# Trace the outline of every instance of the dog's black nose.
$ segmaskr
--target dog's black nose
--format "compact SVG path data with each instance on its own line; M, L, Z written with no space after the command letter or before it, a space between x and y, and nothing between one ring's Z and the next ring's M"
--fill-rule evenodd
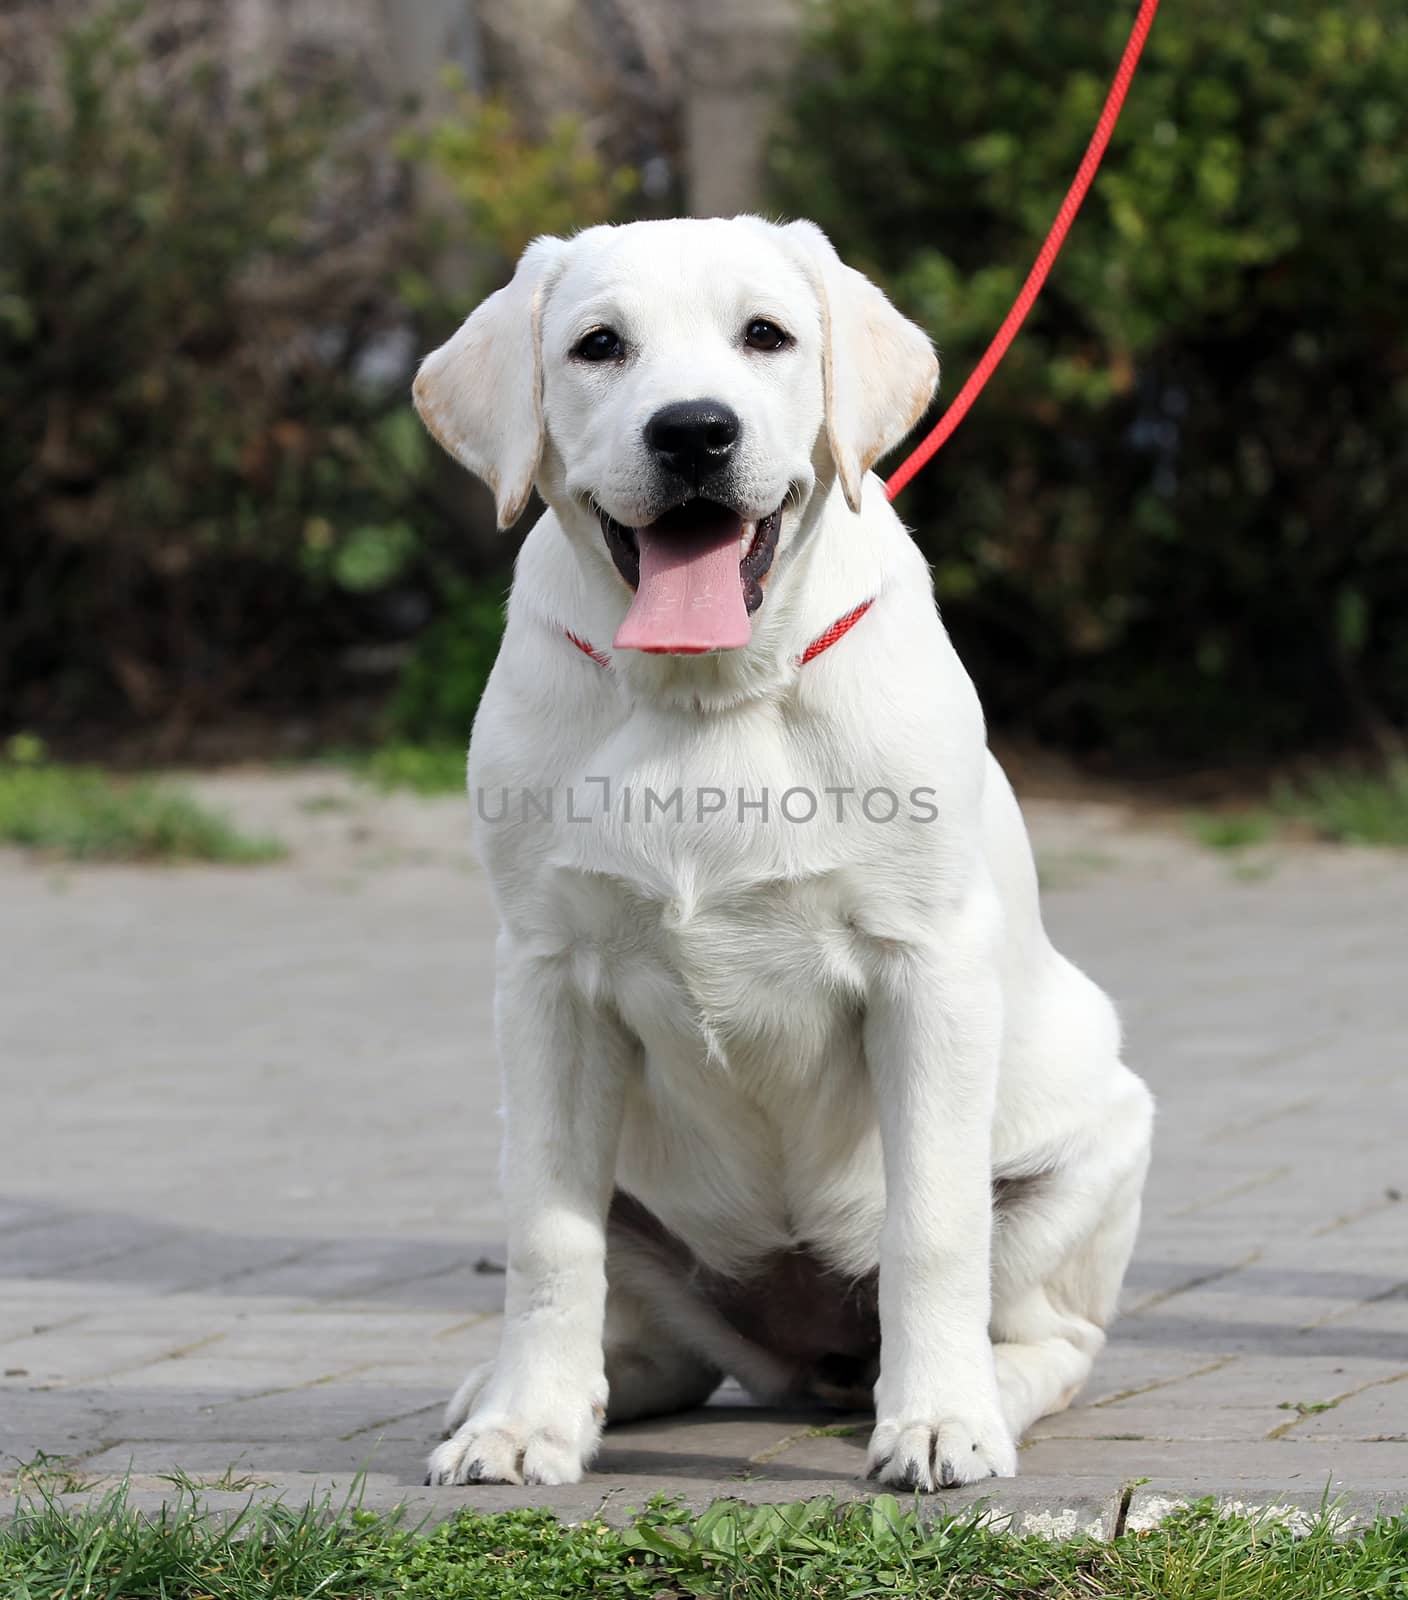
M718 401L705 399L672 403L662 408L650 418L645 430L646 443L669 470L695 487L725 464L741 433L741 421L732 409Z

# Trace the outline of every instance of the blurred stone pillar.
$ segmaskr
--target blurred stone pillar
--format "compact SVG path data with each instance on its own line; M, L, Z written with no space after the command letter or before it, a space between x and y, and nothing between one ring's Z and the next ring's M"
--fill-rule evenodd
M472 90L483 88L483 65L480 33L475 0L377 0L389 87L402 97L412 97L431 109L444 98L443 79L446 67L456 68Z
M802 14L801 0L698 0L686 10L687 39L682 62L685 78L687 185L690 211L697 216L728 215L757 208L762 202L764 153L778 103L796 54Z
M415 105L421 125L431 125L452 111L458 90L451 85L456 74L470 91L478 93L486 87L480 9L477 0L368 0L375 10L378 41L382 54L381 73L385 87L398 107ZM432 271L438 288L452 300L467 299L476 280L474 249L462 247L440 252ZM428 162L419 162L411 173L417 207L452 215L461 203L449 181Z

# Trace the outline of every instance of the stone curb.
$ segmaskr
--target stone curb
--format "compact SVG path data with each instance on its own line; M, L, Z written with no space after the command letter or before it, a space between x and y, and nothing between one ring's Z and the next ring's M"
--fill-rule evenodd
M1076 1492L1059 1479L1033 1478L991 1489L976 1485L933 1496L896 1496L901 1505L936 1519L976 1510L1011 1532L1060 1540L1085 1536L1106 1541L1126 1531L1146 1532L1193 1503L1210 1497L1229 1513L1282 1518L1299 1533L1329 1504L1349 1531L1381 1516L1408 1515L1408 1497L1388 1491L1303 1489L1238 1484L1234 1490L1219 1492L1177 1481L1083 1486ZM397 1517L409 1527L431 1529L465 1511L487 1514L543 1507L569 1525L594 1519L619 1527L631 1522L655 1490L646 1490L638 1479L595 1478L582 1484L548 1488L490 1485L465 1488L412 1488L385 1482L361 1483L345 1478L268 1481L252 1492L197 1489L194 1498L203 1514L230 1520L253 1507L278 1503L296 1511L312 1506L331 1516L349 1507ZM876 1498L873 1491L851 1479L808 1481L804 1494L788 1482L737 1483L705 1480L667 1486L671 1498L696 1515L721 1499L749 1505L784 1504L803 1499L833 1499L839 1506ZM142 1516L155 1518L184 1498L169 1485L145 1475L129 1481L124 1504ZM96 1482L81 1492L55 1495L47 1503L69 1512L92 1508L123 1485L121 1479ZM15 1496L0 1504L0 1525L13 1521L23 1502Z

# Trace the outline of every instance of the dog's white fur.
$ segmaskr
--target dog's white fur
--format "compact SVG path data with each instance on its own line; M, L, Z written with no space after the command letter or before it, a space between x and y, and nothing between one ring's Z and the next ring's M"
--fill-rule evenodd
M787 1383L775 1359L652 1278L647 1251L608 1248L605 1216L614 1184L637 1197L712 1270L734 1274L802 1243L846 1275L878 1269L882 1344L869 1469L886 1483L925 1487L1013 1473L1022 1430L1079 1389L1103 1340L1136 1230L1152 1120L1149 1092L1121 1062L1118 1022L1106 996L1047 942L1029 845L1013 793L989 752L977 697L936 613L928 569L868 469L922 414L938 375L929 341L810 226L743 218L642 223L535 242L514 278L423 364L415 397L431 431L494 490L504 525L520 514L535 483L548 505L518 560L505 639L476 721L469 761L478 843L500 913L496 1011L505 1105L506 1314L499 1360L464 1383L430 1467L433 1481L573 1482L593 1456L603 1421L698 1403L726 1370L766 1396ZM643 425L659 405L705 395L727 401L743 419L738 494L754 518L788 497L778 554L746 648L696 657L615 652L606 671L572 645L564 629L607 649L631 597L608 556L596 510L634 527L655 514ZM601 323L628 339L628 361L586 365L569 352ZM874 607L838 646L799 669L799 653L831 623L872 596ZM994 1228L994 1179L1033 1178L1028 1198ZM763 316L793 337L778 353L745 348L740 331ZM821 797L812 821L788 821L778 806L787 790ZM871 789L900 797L894 821L871 820L860 804ZM683 806L648 816L645 790Z

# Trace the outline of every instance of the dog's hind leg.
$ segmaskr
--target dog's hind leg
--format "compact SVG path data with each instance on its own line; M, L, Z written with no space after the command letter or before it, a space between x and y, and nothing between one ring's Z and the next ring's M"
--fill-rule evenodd
M648 1306L628 1291L612 1284L608 1289L604 1330L604 1360L608 1391L606 1418L607 1425L689 1409L704 1403L721 1381L722 1373L681 1342L652 1315ZM472 1369L456 1392L445 1413L444 1434L447 1439L465 1422L494 1375L493 1361Z
M1134 1244L1149 1153L1152 1102L1141 1082L1121 1073L1123 1093L1075 1152L1066 1152L1056 1169L1006 1184L999 1178L994 1216L992 1338L1004 1418L1017 1438L1038 1418L1065 1408L1086 1381L1117 1307L1119 1289Z
M667 1232L639 1202L617 1190L608 1215L607 1282L605 1353L608 1388L607 1419L611 1423L687 1409L705 1401L726 1374L738 1380L755 1398L777 1402L792 1394L798 1385L795 1365L758 1346L731 1325L700 1290L697 1264L685 1244Z
M607 1221L606 1294L603 1335L607 1425L686 1410L705 1403L726 1374L735 1378L758 1399L780 1401L798 1389L795 1367L744 1338L700 1295L694 1282L695 1263L682 1243L666 1232L642 1206L619 1192L613 1199ZM444 1424L447 1439L465 1422L495 1375L493 1361L472 1369L448 1405Z
M605 1364L608 1387L607 1425L690 1409L703 1404L722 1380L722 1371L682 1341L654 1314L648 1302L611 1279L610 1268L605 1327Z

